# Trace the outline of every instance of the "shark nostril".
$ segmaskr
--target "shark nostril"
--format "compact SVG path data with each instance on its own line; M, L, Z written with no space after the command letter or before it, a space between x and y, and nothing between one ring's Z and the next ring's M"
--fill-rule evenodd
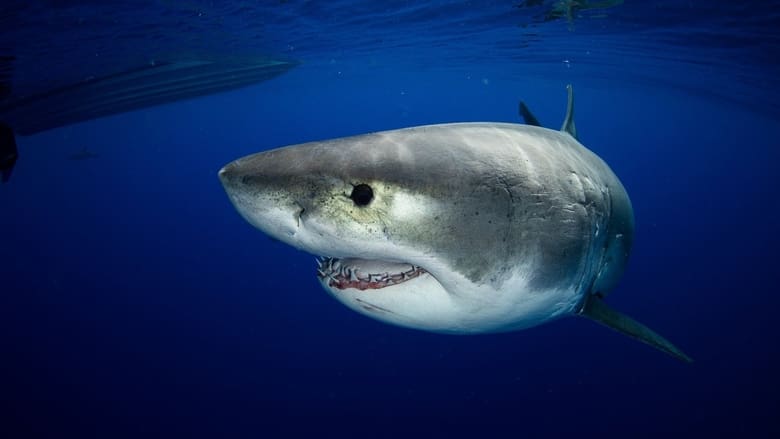
M223 185L249 185L253 183L253 178L251 175L243 174L239 172L236 172L235 168L230 166L225 166L218 172L218 176Z
M223 184L242 185L247 185L252 183L252 175L246 172L234 163L230 163L221 168L218 172L218 177Z

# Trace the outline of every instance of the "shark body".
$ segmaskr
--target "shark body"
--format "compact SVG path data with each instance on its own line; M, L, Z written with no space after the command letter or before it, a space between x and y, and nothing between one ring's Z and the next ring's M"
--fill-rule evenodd
M459 123L422 126L286 147L247 156L225 166L218 174L232 203L248 222L273 237L318 256L318 276L324 289L350 308L374 318L398 325L437 332L463 334L519 330L571 315L583 315L689 362L684 353L643 325L607 307L603 300L619 281L630 252L634 230L633 210L625 189L606 163L577 141L573 118L573 99L570 87L567 116L561 131L541 127L523 103L520 110L527 124L491 123Z

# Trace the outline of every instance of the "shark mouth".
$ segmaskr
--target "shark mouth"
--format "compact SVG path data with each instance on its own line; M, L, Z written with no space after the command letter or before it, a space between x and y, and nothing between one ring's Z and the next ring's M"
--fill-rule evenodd
M319 279L331 287L342 290L352 288L360 290L379 289L403 283L427 273L423 268L412 264L375 260L370 260L351 258L343 258L319 257L317 261L318 265L317 274Z

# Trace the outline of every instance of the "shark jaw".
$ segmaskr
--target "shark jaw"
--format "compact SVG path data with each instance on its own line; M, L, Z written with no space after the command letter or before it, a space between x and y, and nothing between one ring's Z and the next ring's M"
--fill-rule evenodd
M323 288L337 300L352 310L378 320L395 325L434 332L460 334L464 333L483 332L478 326L463 320L462 316L466 308L454 293L443 285L435 275L427 269L415 264L381 259L317 257L317 276ZM446 269L439 274L446 281L455 273L448 273Z
M322 287L336 299L348 307L357 312L387 323L411 328L443 333L469 333L475 330L468 325L453 325L453 316L457 315L460 308L450 292L427 270L415 264L372 259L317 257L317 275Z
M327 287L342 290L350 288L361 290L375 290L395 286L424 275L428 275L427 271L421 267L411 264L388 262L384 261L349 258L342 259L326 257L317 258L318 266L317 273L318 277Z

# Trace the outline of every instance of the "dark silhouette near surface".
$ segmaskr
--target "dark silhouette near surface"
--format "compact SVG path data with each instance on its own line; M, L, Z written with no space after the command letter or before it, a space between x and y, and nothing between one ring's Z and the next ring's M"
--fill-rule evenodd
M12 171L18 158L18 152L13 132L11 128L0 121L0 178L4 184L9 181L12 173Z

